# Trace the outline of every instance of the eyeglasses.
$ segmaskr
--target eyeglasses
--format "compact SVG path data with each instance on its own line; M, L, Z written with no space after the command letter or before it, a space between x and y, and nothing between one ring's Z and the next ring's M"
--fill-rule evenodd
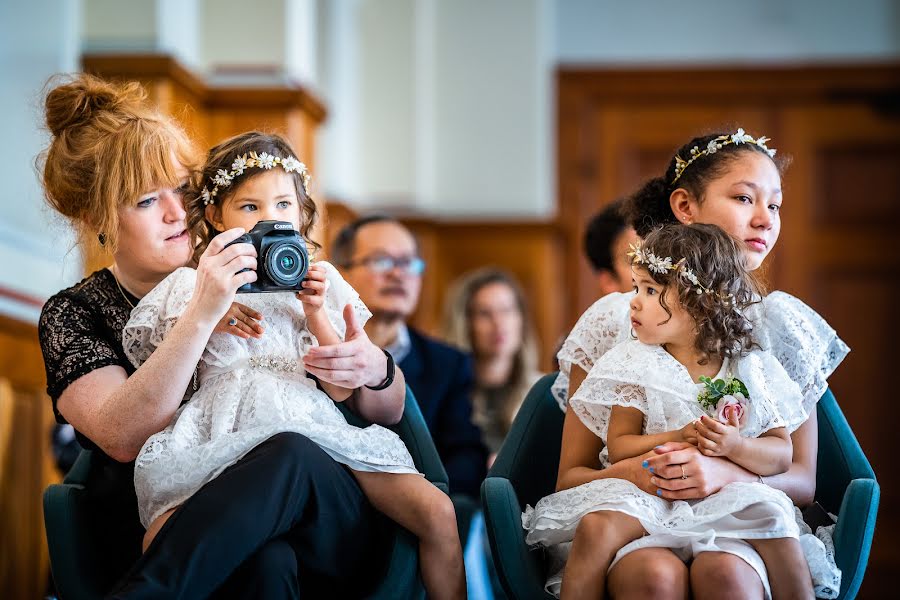
M424 272L425 266L425 262L422 258L417 256L396 258L388 255L379 255L365 258L358 261L349 263L345 266L349 268L359 265L364 265L373 272L377 274L383 274L398 268L409 275L420 275Z

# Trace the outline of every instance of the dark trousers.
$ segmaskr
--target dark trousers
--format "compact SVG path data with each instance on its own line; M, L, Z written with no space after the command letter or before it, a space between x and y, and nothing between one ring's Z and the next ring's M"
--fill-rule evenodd
M390 523L370 505L352 475L314 443L297 433L280 433L269 439L206 485L174 512L154 541L112 593L112 598L259 598L288 598L330 596L350 597L364 594L384 568L377 558L387 556Z

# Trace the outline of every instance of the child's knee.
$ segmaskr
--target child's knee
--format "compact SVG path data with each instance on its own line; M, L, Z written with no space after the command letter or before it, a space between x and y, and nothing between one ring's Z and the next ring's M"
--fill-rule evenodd
M615 530L615 523L613 519L614 514L608 511L595 511L584 516L576 527L575 538L585 543L601 543L604 539L609 539Z

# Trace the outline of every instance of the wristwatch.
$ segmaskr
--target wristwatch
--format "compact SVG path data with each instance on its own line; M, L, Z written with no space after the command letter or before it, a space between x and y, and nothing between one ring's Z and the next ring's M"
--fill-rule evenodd
M387 372L386 377L380 384L373 386L365 385L366 388L374 391L378 391L386 389L393 383L395 376L395 362L391 354L386 350L382 349L387 359Z

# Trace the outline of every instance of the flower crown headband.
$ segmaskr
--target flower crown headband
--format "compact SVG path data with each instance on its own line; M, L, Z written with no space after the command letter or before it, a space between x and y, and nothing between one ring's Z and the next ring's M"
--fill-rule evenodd
M776 149L770 149L765 145L770 138L763 136L755 139L750 135L745 133L743 129L739 128L736 133L729 135L723 135L710 140L706 148L702 150L697 146L691 147L690 152L691 156L689 160L682 159L680 155L676 154L675 159L675 176L671 183L673 185L676 183L688 166L701 157L714 154L726 145L755 144L767 153L772 158L776 153Z
M232 163L230 172L220 168L212 179L213 186L211 190L204 186L201 195L204 206L214 204L219 188L229 187L235 177L242 175L247 168L258 168L269 170L276 166L280 166L287 173L299 172L301 176L304 192L308 194L308 188L311 178L305 164L290 156L283 158L265 153L250 152L236 157Z
M639 241L636 245L630 244L630 251L626 254L632 258L632 264L644 265L650 272L661 275L671 271L677 271L678 276L680 277L699 294L716 294L726 306L733 300L733 294L724 295L704 286L693 271L686 266L686 259L682 258L676 261L669 257L656 256L653 252L645 251Z

